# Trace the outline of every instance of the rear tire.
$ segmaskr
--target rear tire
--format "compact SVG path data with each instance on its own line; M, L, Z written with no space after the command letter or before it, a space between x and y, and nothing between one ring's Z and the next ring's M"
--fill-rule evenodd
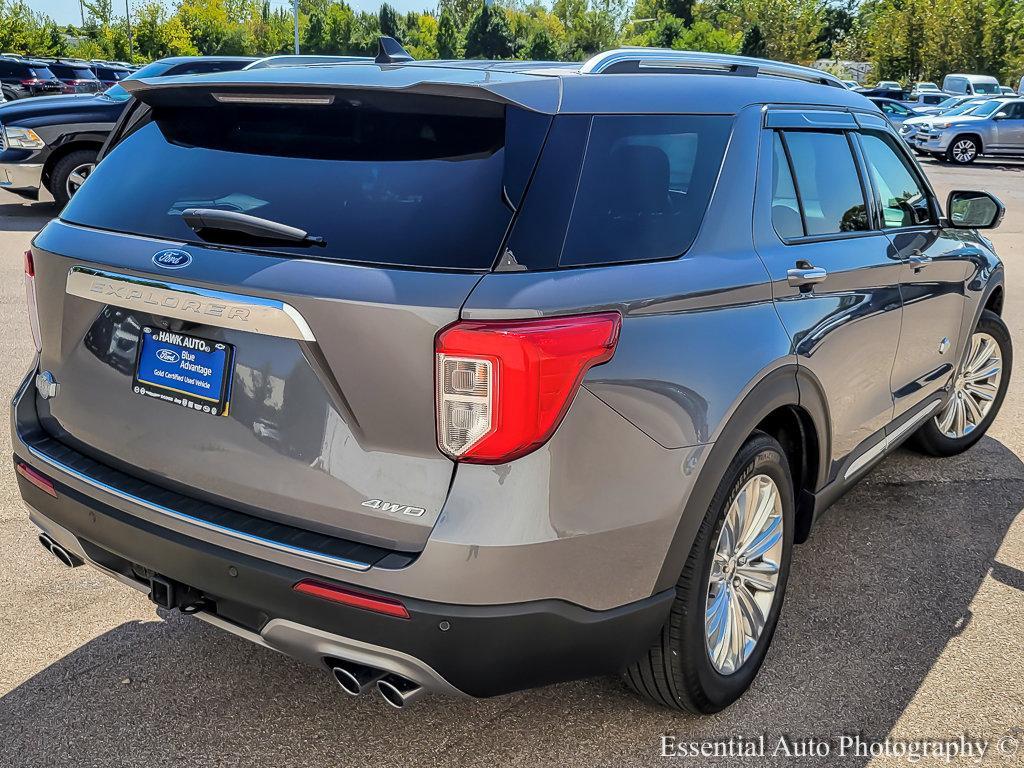
M700 527L676 587L676 595L669 618L656 643L625 672L626 683L638 695L658 705L699 714L712 714L732 704L749 688L764 659L778 620L789 572L795 520L793 483L787 459L778 441L763 433L754 433L729 465ZM729 511L745 509L744 500L756 501L759 509L768 503L769 483L776 494L770 511L747 519L766 520L767 527L758 534L756 521L744 535L742 522L739 526L738 546L730 548L731 537L723 532L727 521L742 521L743 516L732 518ZM725 633L733 627L743 629L741 649L730 661L732 647ZM753 587L747 577L751 574L763 583L775 578L773 592ZM732 614L723 605L736 607L737 624L731 623ZM756 623L763 625L755 637L746 634ZM706 631L706 618L710 616L717 631ZM723 545L735 554L730 558L723 557Z
M951 456L964 452L982 438L998 413L1008 388L1012 366L1012 342L1008 329L1000 316L988 310L984 310L956 372L949 400L936 416L928 419L909 441L909 446L925 454L935 456ZM994 354L986 354L982 342L995 344ZM999 373L982 378L977 378L997 366ZM958 416L956 402L958 398L962 406ZM945 424L950 415L953 422ZM964 419L960 427L959 417Z
M58 211L63 209L84 180L90 174L96 163L98 154L98 150L77 150L61 158L54 166L50 175L48 187L54 199L54 204Z

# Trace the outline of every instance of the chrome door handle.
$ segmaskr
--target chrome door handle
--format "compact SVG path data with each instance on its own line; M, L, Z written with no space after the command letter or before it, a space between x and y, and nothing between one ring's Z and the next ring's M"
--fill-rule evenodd
M812 266L805 262L787 271L788 284L792 287L808 287L820 283L826 279L828 274L824 268Z
M908 263L912 266L915 272L919 272L924 266L932 262L932 257L920 252L916 252L907 259Z

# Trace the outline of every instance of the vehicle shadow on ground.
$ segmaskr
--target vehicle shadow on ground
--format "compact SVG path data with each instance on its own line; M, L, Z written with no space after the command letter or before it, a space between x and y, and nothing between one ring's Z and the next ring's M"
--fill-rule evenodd
M34 232L39 230L51 219L57 214L51 202L41 202L22 200L8 193L2 193L0 200L0 231L9 232Z
M192 766L213 765L319 766L400 765L640 765L661 763L660 739L666 732L689 742L765 734L770 746L781 735L828 738L852 731L883 739L893 727L950 641L972 625L971 601L990 572L1000 583L1024 590L1024 573L995 559L1006 532L1024 506L1024 464L997 440L986 438L963 457L938 461L899 451L820 520L808 544L796 549L787 602L772 650L749 695L725 712L704 719L679 715L641 703L612 678L577 682L485 701L427 698L401 713L389 709L375 696L346 698L325 672L304 666L176 613L121 625L67 655L0 699L0 742L14 765ZM699 765L789 765L792 758L770 756L766 759L700 758ZM946 733L919 734L935 738L959 733L960 725L951 721ZM835 759L801 760L800 765L836 765ZM845 760L842 765L864 766L866 757Z

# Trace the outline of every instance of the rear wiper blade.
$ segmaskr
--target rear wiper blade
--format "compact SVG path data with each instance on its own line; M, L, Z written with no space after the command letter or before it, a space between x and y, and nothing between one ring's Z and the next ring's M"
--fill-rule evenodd
M322 246L326 246L326 240L322 237L314 236L301 229L268 219L237 212L208 208L186 208L180 214L185 223L197 233L208 230L215 230L240 233L256 238Z

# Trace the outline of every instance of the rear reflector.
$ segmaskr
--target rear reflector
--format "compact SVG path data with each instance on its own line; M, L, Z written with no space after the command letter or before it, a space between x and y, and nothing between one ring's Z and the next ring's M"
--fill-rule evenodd
M41 490L57 499L57 493L52 482L45 476L25 463L19 462L16 465L16 471L29 482Z
M24 254L24 274L26 297L28 309L30 328L37 354L41 350L41 336L34 278L35 274L33 254L27 250Z
M294 591L339 603L391 616L407 619L411 617L403 604L396 600L374 596L345 589L313 580L306 579L294 585Z
M545 443L556 430L572 402L588 369L611 359L618 339L622 318L617 311L597 314L518 321L459 322L442 331L436 339L436 397L438 444L442 451L459 461L493 464L511 461L533 451Z

